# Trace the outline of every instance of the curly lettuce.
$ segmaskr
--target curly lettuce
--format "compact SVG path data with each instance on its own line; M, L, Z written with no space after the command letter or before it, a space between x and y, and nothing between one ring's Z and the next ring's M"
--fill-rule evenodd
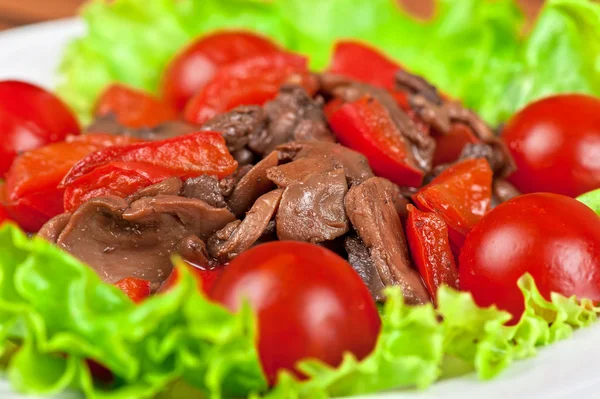
M277 385L268 391L255 347L257 325L251 311L246 307L238 314L233 314L209 300L199 292L192 277L181 268L182 278L171 292L155 296L137 306L117 288L102 282L93 270L41 239L29 239L13 225L0 228L0 334L0 348L8 359L7 375L15 390L29 394L52 394L68 390L81 390L87 398L109 399L146 398L172 399L202 397L214 399L247 397L256 399L323 398L354 395L400 388L425 388L441 377L457 372L456 364L461 364L460 372L476 371L481 379L494 378L513 361L534 355L538 348L570 336L574 329L589 325L596 320L598 311L591 302L554 295L549 302L540 295L531 277L526 275L518 282L527 304L524 316L516 326L505 326L510 315L494 308L479 308L468 293L462 293L446 288L439 290L437 311L432 305L410 306L405 304L399 289L389 289L387 301L382 312L382 330L373 353L360 361L348 353L339 367L334 368L315 360L306 359L298 366L311 378L300 382L288 373L282 371ZM101 382L92 378L88 360L93 360L112 372L113 380Z
M61 66L59 92L84 121L88 120L96 97L107 84L116 80L158 94L162 72L172 56L195 37L217 29L240 28L254 30L269 36L287 48L309 55L314 69L326 68L335 41L344 38L354 38L370 43L386 52L407 68L428 78L446 92L462 100L493 124L504 121L528 102L550 94L566 92L579 92L600 95L600 4L591 0L549 0L531 32L523 34L523 15L513 0L482 1L478 0L438 0L437 14L430 22L417 21L402 10L396 0L162 0L93 0L81 11L89 32L83 37L76 40L68 47Z

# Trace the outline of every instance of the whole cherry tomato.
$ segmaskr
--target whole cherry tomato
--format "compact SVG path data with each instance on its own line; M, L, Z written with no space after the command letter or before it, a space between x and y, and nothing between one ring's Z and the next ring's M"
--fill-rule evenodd
M460 288L472 292L475 301L481 306L489 306L493 304L512 313L515 319L520 317L524 308L523 296L515 283L525 273L531 273L542 295L549 300L551 291L568 296L574 295L600 302L600 217L589 208L576 200L562 195L546 193L535 193L517 197L498 206L485 216L468 234L459 258Z
M306 358L315 358L333 366L339 365L345 352L350 352L360 359L369 354L375 346L381 323L376 307L366 286L359 276L345 260L327 249L308 243L285 241L278 241L257 246L241 254L227 266L211 292L211 297L235 312L246 299L257 314L259 326L258 348L263 369L270 383L275 383L278 370L284 369L291 370L302 376L295 368L297 362Z
M531 104L518 113L508 122L502 134L516 162L517 170L509 179L521 192L551 192L574 197L600 187L600 99L580 94L568 94L549 97Z
M279 50L278 46L266 38L249 32L241 31L220 31L200 38L185 49L172 60L165 71L162 82L162 95L164 100L174 108L181 111L190 99L212 79L220 67L239 60L245 58L265 53L274 52Z
M176 120L178 117L176 111L169 105L165 103L146 92L128 87L121 84L113 84L105 89L98 99L95 108L95 115L100 116L110 114L116 115L118 122L125 126L133 128L153 127L165 122Z
M4 176L9 169L17 155L25 151L31 150L53 142L63 141L68 134L80 134L80 128L77 121L71 112L63 102L51 93L39 87L21 81L0 81L0 177Z

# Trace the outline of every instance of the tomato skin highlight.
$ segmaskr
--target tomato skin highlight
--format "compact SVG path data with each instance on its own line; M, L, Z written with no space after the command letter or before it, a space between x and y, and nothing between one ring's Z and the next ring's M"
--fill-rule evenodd
M347 103L332 112L329 121L331 127L339 141L344 145L361 153L367 157L372 168L376 175L384 177L401 186L420 187L425 173L416 166L411 157L409 144L401 134L383 105L373 98L366 96L356 101Z
M253 33L244 31L220 31L201 37L186 48L170 62L163 76L162 83L162 96L165 102L171 105L174 109L182 111L189 100L211 80L221 67L241 59L261 54L279 51L279 47L268 39Z
M568 296L574 295L600 302L600 218L590 208L569 197L548 193L535 193L520 196L501 204L487 215L471 230L460 253L459 268L461 289L470 291L479 306L489 306L493 304L513 314L515 322L521 315L524 309L523 296L515 283L526 272L532 275L541 293L546 299L550 299L550 293L555 292Z
M315 79L308 70L306 58L298 55L286 53L272 53L246 58L222 67L210 82L189 101L184 112L184 119L188 122L194 124L202 124L219 114L230 110L241 105L261 105L277 96L282 84L292 81L301 85L312 95L317 89Z
M80 133L80 127L75 117L66 105L58 98L51 93L39 87L20 81L0 81L0 179L7 173L18 154L52 143L62 141L69 135L76 135Z
M137 278L131 277L127 277L122 279L114 284L125 293L133 302L137 303L141 302L150 296L151 292L151 284L149 281Z
M447 225L439 215L431 212L421 212L412 205L408 205L408 218L406 224L406 235L413 261L416 265L429 292L435 303L438 289L442 284L456 289L459 288L458 272L453 254L450 245Z
M177 119L178 117L174 109L148 93L119 84L112 84L99 96L95 108L95 116L101 116L113 113L115 115L119 123L125 126L133 128L153 127L165 122Z
M518 113L508 122L503 131L502 136L511 152L517 166L517 170L508 180L523 193L540 192L551 192L574 197L600 187L600 99L582 94L568 94L549 97L530 104Z
M353 41L338 41L335 46L329 72L338 74L377 86L392 89L395 85L395 76L398 71L403 69L400 65L377 50L368 45Z
M339 365L345 352L350 351L361 360L374 349L380 329L381 321L374 303L366 286L348 263L336 254L319 246L302 242L280 241L260 245L242 253L229 264L211 291L211 297L233 311L237 310L246 299L258 317L259 328L258 347L262 366L269 382L275 384L278 370L284 369L291 370L301 377L301 373L294 368L297 362L306 358L317 358L332 366Z

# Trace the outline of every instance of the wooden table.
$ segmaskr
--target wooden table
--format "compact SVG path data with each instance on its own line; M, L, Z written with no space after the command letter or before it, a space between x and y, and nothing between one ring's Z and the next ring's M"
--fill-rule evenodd
M0 0L0 29L5 29L17 26L48 20L67 17L74 15L84 0ZM406 3L409 8L418 12L430 12L431 8L431 0L400 0ZM527 13L533 18L540 6L544 0L517 0L522 3Z

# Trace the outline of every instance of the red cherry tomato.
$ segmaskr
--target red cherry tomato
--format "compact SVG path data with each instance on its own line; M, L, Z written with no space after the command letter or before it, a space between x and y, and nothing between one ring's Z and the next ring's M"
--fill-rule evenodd
M508 179L522 192L552 192L574 197L600 187L600 99L579 94L553 96L530 104L511 119L504 129L502 136L516 161L517 171Z
M115 285L125 293L130 299L136 303L139 303L150 296L151 292L151 284L149 281L137 278L131 277L120 279Z
M208 268L187 264L189 265L188 269L197 281L198 288L203 292L207 294L210 292L219 276L220 276L225 268L224 267ZM161 293L169 291L179 280L179 272L175 267L169 276L161 285L157 292Z
M80 128L77 121L71 112L63 102L51 93L41 88L24 82L14 81L0 81L0 177L5 176L17 155L23 152L37 148L47 144L64 140L68 134L80 134Z
M348 263L329 250L315 245L299 242L278 241L257 246L236 257L217 281L211 293L211 297L235 312L246 299L258 316L259 328L258 348L263 369L270 383L275 383L277 372L282 369L292 370L301 375L295 368L297 362L306 358L315 358L333 366L339 365L345 352L349 351L360 359L369 354L375 346L381 323L376 307L365 284Z
M498 206L482 219L470 232L461 251L459 261L460 287L472 293L475 300L481 306L495 305L512 313L515 318L520 317L524 308L523 297L515 283L526 271L532 275L541 293L545 298L550 299L550 292L556 292L568 296L574 295L600 302L600 218L591 209L577 201L565 196L547 193L536 193L517 197Z
M342 41L337 43L335 47L331 64L329 68L330 72L345 76L374 85L386 88L392 88L395 84L395 76L397 72L403 68L398 64L380 52L369 46L358 42L350 41Z
M316 80L308 71L306 58L298 55L285 53L270 53L243 59L225 66L220 69L209 83L190 100L185 109L184 116L189 123L202 124L220 113L226 112L240 105L261 105L277 95L282 84L292 82L300 84L312 95L316 89Z
M188 101L212 79L220 67L245 58L261 54L278 51L278 46L266 38L249 32L239 31L229 31L225 32L218 32L199 38L171 61L164 74L162 82L162 94L164 101L177 110L183 110Z
M116 116L120 124L133 128L153 127L165 122L178 119L177 114L173 108L165 103L145 92L119 84L113 84L106 89L98 98L95 108L95 115L100 116L112 113Z

